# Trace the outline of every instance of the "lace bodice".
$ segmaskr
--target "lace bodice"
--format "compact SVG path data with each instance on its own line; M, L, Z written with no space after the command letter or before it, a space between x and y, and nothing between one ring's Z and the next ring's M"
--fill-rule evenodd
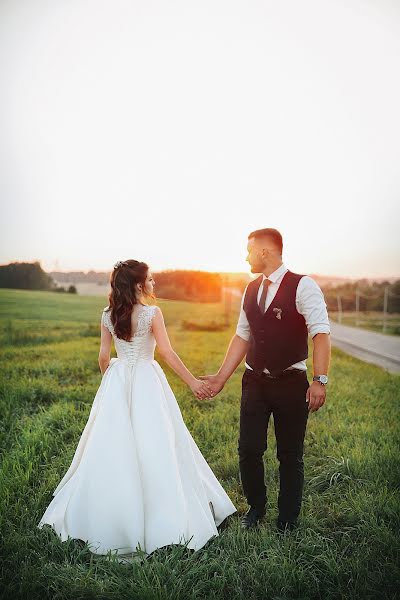
M138 318L136 330L130 341L128 341L118 338L115 333L111 320L111 315L107 306L103 311L101 321L112 334L116 351L118 358L133 365L139 360L153 360L156 343L152 330L152 320L155 314L157 306L143 306L142 310L138 313Z

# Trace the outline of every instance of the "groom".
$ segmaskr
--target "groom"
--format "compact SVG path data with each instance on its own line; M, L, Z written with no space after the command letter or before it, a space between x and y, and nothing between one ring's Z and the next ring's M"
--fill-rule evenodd
M317 411L325 402L330 354L330 328L324 297L317 283L309 277L290 272L282 261L282 236L276 229L268 228L255 231L248 236L247 257L252 273L262 273L259 277L249 283L244 292L236 332L230 343L223 363L216 374L202 377L207 380L215 395L219 392L246 355L245 370L243 377L240 413L240 430L238 444L240 475L244 494L250 507L242 520L242 528L247 529L253 527L264 517L266 510L266 489L264 478L263 455L267 447L267 430L269 419L273 414L280 478L277 527L280 532L295 529L300 511L304 479L303 444L309 412ZM306 360L308 355L308 334L313 340L313 379L311 384L307 381Z

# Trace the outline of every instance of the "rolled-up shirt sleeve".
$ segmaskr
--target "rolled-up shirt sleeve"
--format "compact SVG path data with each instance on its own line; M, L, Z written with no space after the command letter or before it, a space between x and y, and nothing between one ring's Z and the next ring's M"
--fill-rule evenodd
M236 334L247 342L250 338L250 326L245 312L243 306L245 295L248 287L247 285L242 297L240 310L239 317L236 330Z
M310 337L314 337L317 333L323 333L330 334L330 325L328 316L327 307L322 291L317 283L310 276L303 276L298 285L296 297L296 305L298 312L304 316Z

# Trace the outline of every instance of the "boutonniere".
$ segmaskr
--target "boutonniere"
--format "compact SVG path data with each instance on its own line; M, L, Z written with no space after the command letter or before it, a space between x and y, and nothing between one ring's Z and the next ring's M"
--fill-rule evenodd
M281 320L282 318L282 309L280 308L274 308L273 311L274 312L277 319Z

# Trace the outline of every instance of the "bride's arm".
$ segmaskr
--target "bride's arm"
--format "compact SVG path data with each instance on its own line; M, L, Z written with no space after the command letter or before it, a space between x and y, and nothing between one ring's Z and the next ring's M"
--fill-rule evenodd
M101 323L101 335L99 355L98 359L100 370L103 375L108 366L110 361L110 357L112 337L111 332L107 329L103 323Z
M186 367L178 355L172 348L166 328L162 312L160 308L156 307L155 313L152 322L153 333L157 344L158 350L161 356L165 361L175 372L191 389L198 398L209 398L212 394L208 386L202 386L202 382L194 377L194 376Z

